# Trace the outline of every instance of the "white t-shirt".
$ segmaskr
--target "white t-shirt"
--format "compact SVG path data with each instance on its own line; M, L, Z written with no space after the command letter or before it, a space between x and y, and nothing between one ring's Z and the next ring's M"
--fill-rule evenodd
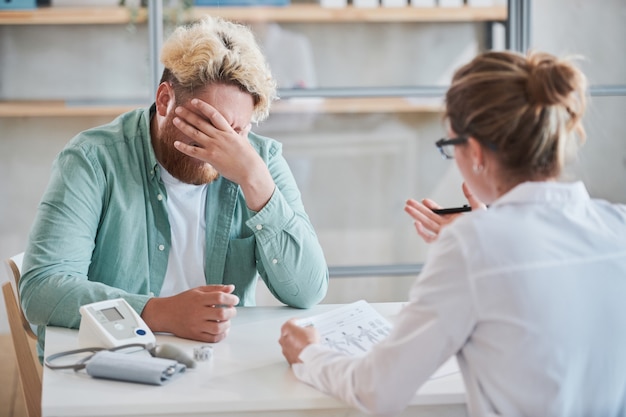
M174 295L191 288L206 285L206 281L204 272L206 239L205 234L206 227L205 214L207 185L193 185L184 183L175 178L161 166L161 176L167 192L167 207L171 233L171 248L169 254L167 269L160 295L162 297Z
M364 411L392 415L404 409L421 385L452 355L456 354L466 384L468 409L471 416L552 416L575 417L582 416L624 417L626 413L626 207L590 199L583 183L523 183L502 197L487 210L465 214L445 228L430 250L429 257L409 296L409 301L396 318L391 334L368 354L358 359L349 358L318 345L310 345L300 355L303 364L294 364L293 369L298 378Z

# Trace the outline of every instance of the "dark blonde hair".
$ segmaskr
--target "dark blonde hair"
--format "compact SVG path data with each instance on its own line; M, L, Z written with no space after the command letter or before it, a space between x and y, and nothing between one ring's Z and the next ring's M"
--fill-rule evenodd
M488 52L478 56L456 71L446 97L446 116L452 130L459 136L472 136L487 148L492 150L500 165L501 173L513 181L538 180L556 177L562 172L567 144L575 137L584 142L585 134L581 121L585 108L586 78L570 61L557 58L547 53L531 52L526 55L513 52Z
M251 31L248 27L219 18L208 16L190 25L178 27L163 45L161 52L161 60L165 68L161 82L168 81L172 83L178 102L187 100L194 96L194 90L213 84L223 84L234 85L252 95L254 101L253 122L261 121L268 117L271 103L276 97L276 83L271 74L267 63Z

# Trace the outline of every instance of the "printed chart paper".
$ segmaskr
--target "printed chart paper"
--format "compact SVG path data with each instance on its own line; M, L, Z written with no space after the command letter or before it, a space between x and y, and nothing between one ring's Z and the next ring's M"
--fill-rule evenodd
M391 332L392 324L368 303L364 300L360 300L321 314L298 320L297 324L301 326L313 326L319 331L322 344L334 350L353 356L363 355L371 349L373 345L383 340ZM429 379L435 379L458 373L459 369L456 359L453 355L444 363L440 367Z
M321 343L332 349L354 356L361 355L369 351L372 346L388 335L391 329L391 323L379 313L368 303L364 299L324 313L300 320L297 323L301 326L313 326L319 331L321 338Z

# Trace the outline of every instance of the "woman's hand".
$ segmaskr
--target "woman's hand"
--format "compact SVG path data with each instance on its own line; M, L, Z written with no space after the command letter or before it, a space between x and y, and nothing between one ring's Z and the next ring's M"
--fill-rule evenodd
M439 215L431 210L442 208L439 204L429 199L424 199L420 202L413 199L408 199L404 209L414 220L414 226L419 236L427 243L433 242L437 237L444 226L452 222L463 213ZM486 205L477 199L464 182L461 189L473 210L485 209Z
M315 343L319 343L319 333L313 326L303 327L299 326L293 318L284 324L281 328L281 334L279 342L282 348L282 352L287 361L291 365L300 362L299 356L303 349L309 345Z

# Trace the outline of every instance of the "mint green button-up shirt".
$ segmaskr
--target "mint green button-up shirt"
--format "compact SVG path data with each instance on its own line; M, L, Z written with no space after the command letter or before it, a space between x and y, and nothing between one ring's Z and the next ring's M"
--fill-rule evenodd
M149 298L159 295L166 272L170 246L170 229L167 210L167 196L150 139L150 107L125 113L109 124L80 133L63 149L54 162L50 181L41 201L29 238L24 258L20 286L22 305L28 320L39 327L40 348L43 348L43 331L46 325L76 328L80 322L79 306L111 298L124 298L140 314ZM258 212L249 211L239 185L221 177L208 186L206 202L206 229L205 276L207 284L233 284L241 305L254 306L257 277L261 277L273 295L286 305L303 308L316 304L325 296L328 284L328 270L322 250L302 203L298 188L277 141L250 133L249 140L266 163L276 184L275 191L266 206Z

